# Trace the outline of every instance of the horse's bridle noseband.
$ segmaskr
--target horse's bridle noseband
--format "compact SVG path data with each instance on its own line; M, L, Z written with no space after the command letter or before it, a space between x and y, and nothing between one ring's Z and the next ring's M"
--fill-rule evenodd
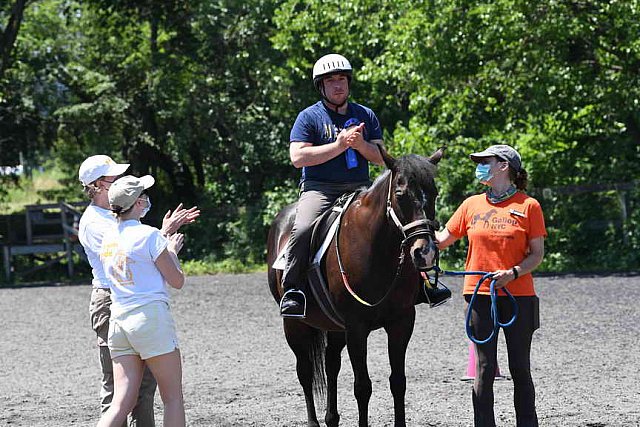
M437 220L423 219L417 220L407 224L403 225L399 219L392 206L391 199L391 193L393 182L393 172L391 171L390 181L386 206L387 217L390 218L401 232L403 236L403 240L401 244L402 249L411 240L420 236L428 236L435 240L435 231L440 228Z

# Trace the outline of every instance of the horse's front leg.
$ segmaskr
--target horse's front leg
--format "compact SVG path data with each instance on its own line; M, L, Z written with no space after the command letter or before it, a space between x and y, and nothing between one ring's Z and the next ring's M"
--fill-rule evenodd
M337 406L337 380L341 365L341 353L346 344L345 333L341 332L328 332L327 337L327 344L325 356L325 361L327 385L327 405L326 409L325 420L327 427L338 427L340 418Z
M406 378L405 370L406 352L413 330L415 321L415 310L412 306L406 316L397 318L391 323L384 326L388 337L388 350L391 370L391 374L389 378L390 384L390 389L393 396L394 402L395 427L402 427L406 426L405 404Z
M354 394L357 401L359 413L359 427L368 427L368 406L372 391L372 384L368 373L367 362L367 339L370 331L368 325L362 324L358 324L347 327L346 337L347 347L351 362L354 374Z

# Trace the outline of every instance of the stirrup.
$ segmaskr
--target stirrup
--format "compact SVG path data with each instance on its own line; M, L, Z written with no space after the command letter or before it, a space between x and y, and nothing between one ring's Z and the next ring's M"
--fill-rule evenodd
M423 287L422 291L425 297L430 308L435 308L440 306L448 302L451 298L451 292L449 288L443 283L439 279L436 284L435 279L433 279L427 275L427 280L423 280ZM449 292L449 296L446 298L438 302L432 302L427 291L427 288L437 291L439 290L439 285L441 286Z
M286 318L304 319L306 316L306 295L302 291L295 289L290 289L285 292L282 297L279 305L280 313L281 317ZM291 293L295 294L299 294L302 296L303 312L302 314L290 314L282 313L282 303L285 299L285 295L286 296Z
M429 306L429 308L435 308L445 304L449 301L450 297L447 298L437 303L432 303L429 301L427 302Z

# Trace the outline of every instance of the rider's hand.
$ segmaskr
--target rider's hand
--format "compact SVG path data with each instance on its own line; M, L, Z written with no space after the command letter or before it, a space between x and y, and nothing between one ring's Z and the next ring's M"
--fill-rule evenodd
M342 150L346 150L349 146L347 142L347 139L350 134L348 129L342 129L338 134L336 138L336 141Z
M347 137L347 142L348 146L354 149L358 150L366 143L363 136L365 124L363 122L359 125L349 129L348 132L350 132Z
M365 142L362 136L365 125L366 124L362 123L361 124L344 129L338 134L336 141L343 150L345 150L350 147L356 149L362 145L359 145Z

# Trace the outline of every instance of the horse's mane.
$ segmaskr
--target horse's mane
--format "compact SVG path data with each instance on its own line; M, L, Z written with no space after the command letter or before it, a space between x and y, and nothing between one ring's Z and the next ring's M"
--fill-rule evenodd
M395 158L395 164L396 170L405 177L408 182L416 182L422 185L428 185L431 189L435 191L434 179L436 171L436 165L433 164L425 157L414 154L410 154ZM376 190L391 172L390 170L386 170L384 173L378 176L370 187L365 193L369 193Z
M409 154L396 159L398 171L405 176L408 182L416 182L422 185L433 184L436 170L436 166L433 164L425 157L414 154Z
M362 193L369 193L374 191L377 187L381 185L382 181L384 181L387 176L391 173L391 171L387 169L380 175L376 178L371 186L365 191Z

